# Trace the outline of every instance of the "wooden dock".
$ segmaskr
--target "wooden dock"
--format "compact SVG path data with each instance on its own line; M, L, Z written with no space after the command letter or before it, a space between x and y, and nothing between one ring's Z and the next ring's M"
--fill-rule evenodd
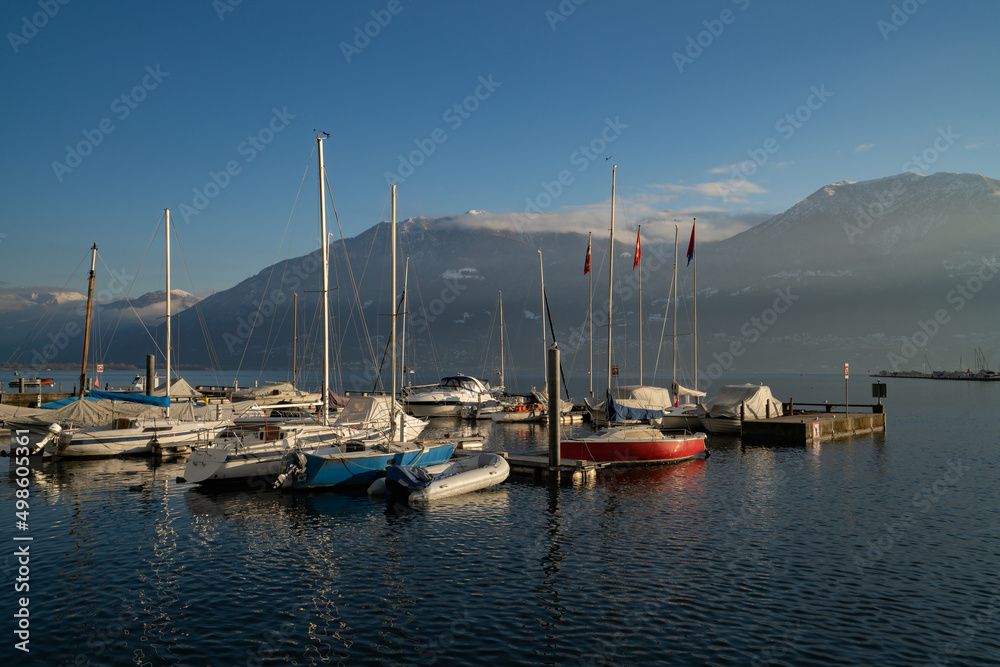
M611 464L572 459L561 459L558 468L550 468L547 454L536 455L520 454L510 454L506 452L492 452L503 457L510 467L510 475L521 478L531 479L536 481L555 480L564 483L578 484L595 479L598 470ZM472 455L478 452L470 451L470 447L456 448L452 458L457 458Z
M756 420L745 420L742 425L742 441L747 444L802 445L817 444L823 441L877 432L884 432L886 427L884 405L871 405L872 413L857 412L845 413L832 412L829 408L824 411L813 411L797 410L789 415Z

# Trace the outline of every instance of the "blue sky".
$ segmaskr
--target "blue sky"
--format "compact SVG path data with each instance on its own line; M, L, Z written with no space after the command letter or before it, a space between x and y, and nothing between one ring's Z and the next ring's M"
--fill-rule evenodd
M720 238L792 205L829 182L885 177L910 169L924 173L950 171L999 176L1000 134L997 123L1000 4L991 2L887 1L806 2L735 0L689 3L546 0L531 2L264 2L260 0L141 3L5 2L0 10L4 34L0 253L2 286L83 284L83 268L70 278L94 241L100 247L100 269L138 277L132 295L162 287L162 208L171 208L191 283L178 259L173 286L202 294L231 286L277 260L317 248L314 128L331 133L324 153L343 232L351 237L388 216L388 180L399 185L399 216L442 216L478 209L494 214L493 220L537 206L551 227L601 231L607 226L611 163L616 164L626 227L651 214L666 222L643 227L643 236L673 235L668 220L699 215L703 239Z

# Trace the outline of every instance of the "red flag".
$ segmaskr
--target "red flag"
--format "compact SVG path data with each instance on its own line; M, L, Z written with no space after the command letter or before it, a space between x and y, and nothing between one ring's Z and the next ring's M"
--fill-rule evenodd
M640 236L641 230L641 225L637 230L637 238L635 251L634 256L633 272L637 266L638 266L641 258Z
M588 238L588 245L586 259L585 261L584 274L585 275L589 273L591 269L591 235Z
M687 265L689 266L694 256L695 234L695 225L696 219L693 218L692 231L688 248L687 253Z

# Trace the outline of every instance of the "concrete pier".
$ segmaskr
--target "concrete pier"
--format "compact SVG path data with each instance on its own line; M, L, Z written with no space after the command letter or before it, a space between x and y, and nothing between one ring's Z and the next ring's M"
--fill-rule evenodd
M886 425L884 411L860 413L808 412L803 411L792 415L755 420L745 420L742 425L742 441L747 444L801 445L816 444L822 441L876 432L884 432Z

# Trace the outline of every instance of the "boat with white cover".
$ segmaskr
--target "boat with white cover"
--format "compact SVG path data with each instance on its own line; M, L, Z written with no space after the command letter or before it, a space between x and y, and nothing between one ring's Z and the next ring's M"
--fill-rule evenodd
M742 422L741 417L741 406L743 406L743 419L752 420L779 416L783 414L782 403L773 397L768 386L747 383L742 385L725 385L714 395L703 403L698 404L698 414L703 427L711 434L740 434Z
M372 483L368 490L369 495L391 495L404 496L409 504L422 504L435 500L465 494L494 486L506 480L510 471L509 465L504 457L493 453L483 453L456 459L442 464L426 466L406 466L394 465L386 467L386 475Z

